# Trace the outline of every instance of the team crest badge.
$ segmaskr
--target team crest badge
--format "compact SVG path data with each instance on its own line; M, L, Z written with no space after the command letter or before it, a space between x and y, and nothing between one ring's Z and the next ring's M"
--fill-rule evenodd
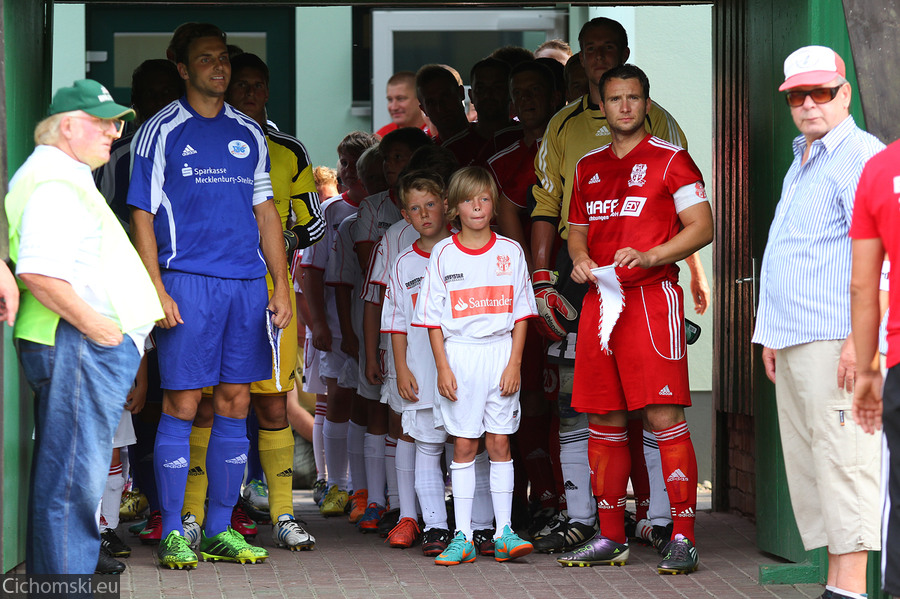
M646 183L647 165L645 164L634 164L628 184L630 186L637 186L641 187Z
M699 181L695 183L695 192L697 197L702 199L706 199L707 197L703 183Z
M497 269L496 273L498 276L507 275L511 275L511 263L509 255L497 255Z
M248 145L244 141L240 140L233 140L228 143L228 149L231 155L237 158L244 158L248 157L250 153L250 149Z

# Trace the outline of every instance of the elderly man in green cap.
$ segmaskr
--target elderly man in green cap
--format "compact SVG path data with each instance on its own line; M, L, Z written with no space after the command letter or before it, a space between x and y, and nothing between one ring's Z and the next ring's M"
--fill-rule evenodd
M47 117L35 128L35 150L12 178L5 205L9 226L10 253L21 290L21 302L14 332L24 373L34 393L35 443L29 491L26 567L29 574L92 574L96 568L100 541L95 515L103 490L111 454L113 436L142 355L146 336L163 313L155 289L136 251L93 182L91 171L108 161L110 144L120 136L124 120L134 119L133 110L115 103L108 91L98 82L84 79L56 92Z

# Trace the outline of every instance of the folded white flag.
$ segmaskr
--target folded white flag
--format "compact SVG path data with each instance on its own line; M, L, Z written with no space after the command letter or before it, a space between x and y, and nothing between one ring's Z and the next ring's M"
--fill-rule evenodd
M609 342L611 334L624 306L624 295L614 265L591 269L598 291L599 311L598 336L603 350L609 351Z

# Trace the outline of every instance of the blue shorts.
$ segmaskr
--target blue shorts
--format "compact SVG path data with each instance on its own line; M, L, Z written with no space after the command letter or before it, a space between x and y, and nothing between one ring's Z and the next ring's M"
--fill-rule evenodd
M265 316L268 300L265 278L251 279L226 279L164 270L160 275L167 292L177 304L183 323L169 329L156 328L155 335L158 351L161 387L170 390L198 389L223 383L244 384L271 378L272 358L267 336Z

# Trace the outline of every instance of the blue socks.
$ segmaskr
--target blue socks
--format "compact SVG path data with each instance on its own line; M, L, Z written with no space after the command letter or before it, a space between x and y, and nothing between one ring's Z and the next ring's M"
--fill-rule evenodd
M154 469L156 477L159 505L162 517L162 536L163 540L173 529L183 535L181 515L188 472L188 467L190 455L189 440L192 422L182 420L164 413L160 417L154 448Z
M245 419L237 419L216 415L213 422L207 454L208 505L204 528L207 537L212 537L224 531L230 524L232 510L238 498L248 456L249 444ZM182 500L184 487L182 485Z

